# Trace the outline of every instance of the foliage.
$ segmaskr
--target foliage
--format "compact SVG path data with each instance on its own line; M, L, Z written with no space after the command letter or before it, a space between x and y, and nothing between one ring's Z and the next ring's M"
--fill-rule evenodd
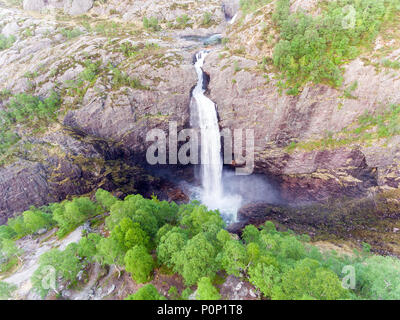
M135 222L128 218L124 218L112 231L111 235L118 243L120 247L124 249L125 252L137 245L142 245L148 249L150 248L150 239L148 235L140 227L139 223Z
M16 40L17 39L13 36L7 37L2 34L0 34L0 51L10 48L14 43Z
M12 292L16 290L17 287L15 285L2 281L0 281L0 300L8 300L11 296Z
M58 235L61 237L65 235L74 229L81 224L86 220L92 216L99 212L99 207L95 204L88 198L84 197L79 197L81 198L76 198L71 201L64 202L59 205L54 207L53 218L57 223L59 227Z
M221 296L218 291L212 284L210 278L206 277L202 277L198 282L197 287L198 285L196 299L199 300L220 300Z
M23 213L23 218L25 226L24 228L25 228L28 233L33 234L42 229L46 229L47 230L51 228L52 228L55 223L52 218L52 214L44 212L38 209L32 208L32 209Z
M97 203L98 203L102 206L104 210L110 211L110 210L112 206L117 200L111 193L102 189L98 189L95 195Z
M84 237L79 241L78 246L77 253L80 257L88 259L88 261L93 262L95 259L97 252L97 246L101 240L101 236L95 233L91 233Z
M212 13L208 12L205 12L203 15L202 24L201 22L202 26L210 26L212 23L213 22L212 17Z
M177 252L174 256L175 263L174 270L182 275L187 285L194 285L201 277L214 277L216 272L218 269L216 258L217 251L213 244L209 241L204 233L199 233L187 242L181 251Z
M84 33L78 28L69 29L67 28L62 28L61 30L60 28L60 33L65 37L70 40L71 39L78 37Z
M268 297L272 297L272 290L275 284L275 283L279 281L279 277L280 275L278 270L272 265L262 262L257 263L257 264L250 266L248 271L249 277L249 281L258 288L260 289L264 296Z
M355 58L360 52L361 48L371 44L376 37L384 22L392 19L395 12L400 9L396 0L341 0L331 1L324 4L324 9L320 15L314 17L302 12L290 13L290 0L278 0L273 18L280 32L280 39L274 50L273 63L281 72L286 81L283 86L289 88L288 94L297 94L301 86L307 82L320 83L327 83L336 87L341 85L343 81L341 66L350 60ZM354 10L354 16L350 15L352 10Z
M161 26L160 26L157 18L153 17L147 18L149 17L144 17L143 20L143 27L148 30L155 31L153 32L159 31L161 30Z
M80 76L81 79L85 81L92 82L95 80L100 71L101 62L99 61L93 62L90 60L86 60L84 63L85 68L84 69L81 73Z
M245 14L250 13L255 11L261 7L271 2L271 0L240 0L240 6L242 10Z
M176 18L176 28L181 29L183 29L189 26L190 24L190 17L186 14L184 14Z
M57 291L61 281L68 286L75 283L78 272L87 264L97 261L102 265L116 265L118 272L123 266L136 282L143 283L150 281L157 258L157 267L168 269L181 275L188 286L198 284L197 299L220 299L220 295L211 282L218 275L223 283L225 273L241 277L254 285L266 299L316 299L320 300L351 299L399 299L399 278L400 262L397 258L375 256L370 253L370 246L363 243L363 250L352 256L342 256L334 252L323 252L309 243L310 237L303 235L295 235L292 231L278 232L272 222L267 222L259 228L251 225L244 228L241 238L237 238L224 229L225 224L217 211L211 211L196 202L182 205L160 201L156 198L146 199L139 195L128 196L122 201L115 198L105 191L98 191L96 195L97 203L93 203L87 198L79 198L39 209L32 208L26 213L10 220L8 226L0 227L0 260L12 266L20 259L21 253L12 238L31 232L44 224L52 212L55 221L68 229L99 212L110 211L110 215L106 218L106 228L110 232L107 237L94 233L88 234L76 244L70 244L65 251L54 249L41 256L38 267L31 280L36 291L44 297L51 290ZM356 269L356 288L351 291L343 288L340 279L343 267L351 265ZM150 286L146 286L126 299L166 299ZM187 299L192 292L190 287L182 291L182 299ZM177 289L172 288L168 296L172 299L178 299ZM54 278L55 286L48 286Z
M222 268L227 272L227 274L231 275L240 276L240 271L245 269L247 258L246 249L244 245L238 241L231 240L224 243L223 251L219 253L217 259L220 263Z
M285 300L302 300L306 299L331 300L345 299L348 298L348 294L347 290L343 289L339 280L336 274L329 270L322 268L318 261L307 258L306 259L299 261L294 268L289 270L282 275L282 282L273 288L272 299Z
M183 248L188 240L186 233L182 229L178 228L174 228L162 236L157 248L157 255L159 262L165 265L170 268L173 268L175 263L175 254L178 254Z
M77 244L70 244L63 252L57 249L53 249L40 256L39 263L39 268L34 273L31 279L32 285L35 291L43 298L52 290L57 291L61 280L63 281L67 281L72 284L76 282L77 275L84 265L77 254Z
M150 274L154 267L154 261L151 255L148 253L146 248L142 245L137 245L128 251L125 256L124 260L127 271L131 273L133 279L138 283L144 283L150 281L151 276Z
M392 257L372 256L363 261L356 264L355 267L357 278L357 289L360 293L363 296L367 299L386 300L400 300L400 261L397 259Z
M101 238L96 246L96 251L95 260L102 265L123 265L123 260L125 253L124 248L119 245L118 241L114 238L110 237L108 238Z
M138 290L135 294L129 295L129 296L124 299L126 300L166 300L166 298L160 294L158 292L155 286L151 284L147 284Z
M14 132L14 126L18 124L26 126L33 130L37 129L39 124L47 124L56 120L60 102L59 96L54 92L52 92L49 97L44 99L24 93L14 95L10 98L8 103L5 103L6 107L0 110L0 154L5 154L7 150L8 150L20 140L20 138L18 134Z
M9 271L11 269L16 265L17 265L21 255L23 251L16 245L15 241L14 241L10 239L0 239L0 273Z
M132 78L126 73L113 66L110 63L109 68L110 72L111 70L112 76L112 81L113 89L116 90L124 86L133 88L138 89L145 90L149 89L145 86L143 86L138 78Z

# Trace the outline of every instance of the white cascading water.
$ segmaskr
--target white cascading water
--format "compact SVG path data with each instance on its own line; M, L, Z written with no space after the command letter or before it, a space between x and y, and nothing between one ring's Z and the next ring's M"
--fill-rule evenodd
M235 221L237 212L241 203L241 196L224 195L222 175L223 171L223 160L221 154L221 138L218 121L216 106L213 101L205 96L203 86L204 77L202 68L208 51L204 50L196 54L195 68L198 76L198 82L192 94L196 103L199 125L201 132L201 160L202 168L201 172L202 178L202 187L201 202L209 208L213 210L218 209L228 220Z

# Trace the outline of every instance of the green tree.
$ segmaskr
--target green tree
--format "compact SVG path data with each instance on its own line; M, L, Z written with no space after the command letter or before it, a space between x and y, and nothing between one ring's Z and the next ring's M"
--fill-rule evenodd
M196 297L197 300L220 300L221 296L218 291L212 284L211 279L207 277L203 277L199 280L198 285Z
M83 267L83 265L77 255L77 244L70 244L63 252L57 249L53 249L40 256L38 269L34 272L31 278L32 285L35 291L43 298L52 290L57 291L61 281L69 282L71 284L76 283L77 276ZM45 282L46 286L43 285Z
M230 275L240 276L240 270L245 270L247 260L246 249L243 244L238 241L234 240L228 240L223 247L223 252L219 253L217 258L220 263L222 268Z
M46 213L36 209L31 209L33 210L26 211L23 213L23 217L25 225L25 229L31 234L35 233L41 229L47 229L51 228L54 224L51 214Z
M137 245L142 245L149 249L150 247L150 239L148 235L140 227L139 223L134 223L130 218L125 218L121 220L120 224L115 227L110 236L114 238L119 242L120 246L124 248L126 251L133 247Z
M131 273L133 279L138 283L144 283L150 281L151 277L151 273L154 267L154 261L151 255L147 251L145 247L141 245L134 247L127 252L124 259L126 270Z
M356 272L357 280L356 284L357 284L356 290L361 294L361 296L367 299L386 300L400 300L400 260L389 256L385 257L374 255L367 258L363 261L359 262L354 265Z
M111 237L107 238L101 238L96 246L96 251L95 260L102 265L115 265L119 272L118 266L123 265L123 260L125 253L125 248L121 246L119 242L115 239Z
M176 252L173 256L175 263L174 270L182 275L187 285L194 285L201 277L214 277L216 272L218 269L218 265L216 261L216 248L208 240L203 233L199 233L187 242L184 248L180 252Z
M296 300L313 298L320 300L337 300L349 298L348 291L342 288L339 278L332 271L322 268L320 263L318 261L307 258L298 262L294 268L289 270L282 275L282 282L273 288L272 299Z
M148 284L142 287L143 288L138 289L136 293L131 295L130 295L124 299L126 300L166 300L166 298L160 294L158 292L155 286L151 284Z
M15 232L10 226L6 225L1 225L0 228L0 242L3 239L11 239L16 236L16 234Z
M188 240L187 235L179 228L175 227L165 235L161 237L160 243L157 248L157 257L160 263L165 265L170 268L174 268L175 262L174 255L179 253L185 245Z
M8 300L11 296L12 292L16 290L18 288L14 285L3 281L0 281L0 300Z
M79 241L78 246L78 250L77 252L80 257L85 258L86 258L91 262L93 261L97 253L97 249L96 248L99 243L101 239L100 235L95 233L91 233L84 237Z
M95 194L96 200L103 208L104 210L109 211L110 211L113 204L119 200L116 198L110 193L109 192L102 189L98 189Z
M261 262L254 265L250 266L248 271L249 277L249 281L261 291L263 295L269 298L272 296L272 290L274 286L279 280L279 276L280 276L279 272L273 265L269 265L265 263Z

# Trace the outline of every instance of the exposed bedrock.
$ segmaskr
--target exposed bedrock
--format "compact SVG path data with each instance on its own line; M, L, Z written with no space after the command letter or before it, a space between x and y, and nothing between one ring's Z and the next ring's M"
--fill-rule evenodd
M379 73L371 66L365 65L359 58L346 66L344 88L355 81L359 84L353 94L357 99L347 99L343 97L343 91L323 85L308 86L297 96L290 96L279 92L276 81L271 74L268 81L258 70L257 61L237 56L225 56L217 51L208 56L204 69L210 76L208 91L210 97L217 103L221 128L240 129L253 129L255 136L255 171L273 177L279 184L282 198L291 203L314 201L322 201L343 196L362 197L378 190L400 187L400 136L395 136L388 139L365 141L350 141L325 147L324 142L337 136L347 138L345 129L357 124L360 117L368 113L372 114L393 103L400 103L400 79L383 72Z

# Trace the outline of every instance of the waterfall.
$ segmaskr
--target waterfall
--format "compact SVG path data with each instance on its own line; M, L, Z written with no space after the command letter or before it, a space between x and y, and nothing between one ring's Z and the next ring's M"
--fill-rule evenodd
M214 102L205 96L204 81L204 74L202 68L208 51L202 50L196 54L195 67L198 77L198 82L192 94L197 110L198 122L201 132L201 175L202 183L201 202L211 210L219 209L221 213L231 221L235 221L237 211L241 203L241 196L228 196L224 194L223 185L223 160L221 154L221 138L216 107Z

